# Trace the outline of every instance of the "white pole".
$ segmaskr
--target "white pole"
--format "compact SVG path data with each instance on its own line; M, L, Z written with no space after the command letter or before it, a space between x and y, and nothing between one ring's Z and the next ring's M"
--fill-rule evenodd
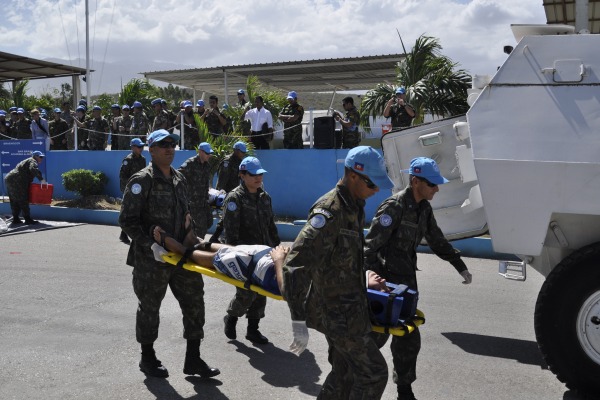
M85 5L86 30L86 91L86 95L88 106L89 108L91 105L91 79L90 66L89 43L89 3L88 5L89 0L85 0Z
M180 138L181 142L180 146L180 150L182 150L186 147L184 147L185 140L184 142L185 136L184 131L185 129L184 124L184 120L185 108L180 114L181 118L180 123Z
M314 108L312 106L309 110L309 148L313 149L314 141L314 125L313 112Z
M588 19L589 19L588 14L589 0L577 0L575 7L575 29L576 33L583 33L588 31L589 24Z

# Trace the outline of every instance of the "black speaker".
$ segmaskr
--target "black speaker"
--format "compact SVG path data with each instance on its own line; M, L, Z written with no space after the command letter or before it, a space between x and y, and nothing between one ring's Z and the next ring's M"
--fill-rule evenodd
M314 148L321 149L331 149L335 148L335 121L333 116L325 116L323 117L318 117L314 118Z

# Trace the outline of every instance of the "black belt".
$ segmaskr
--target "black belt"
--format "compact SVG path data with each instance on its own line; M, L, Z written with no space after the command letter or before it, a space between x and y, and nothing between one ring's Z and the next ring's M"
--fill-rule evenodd
M251 131L251 133L257 134L261 134L264 132L260 131Z

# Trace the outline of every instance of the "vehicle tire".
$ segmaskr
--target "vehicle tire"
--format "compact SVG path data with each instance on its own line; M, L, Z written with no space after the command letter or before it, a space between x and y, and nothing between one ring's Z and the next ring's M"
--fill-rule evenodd
M600 398L600 243L595 243L573 253L560 262L549 274L539 293L535 309L535 326L536 338L543 356L551 371L569 388L594 398Z

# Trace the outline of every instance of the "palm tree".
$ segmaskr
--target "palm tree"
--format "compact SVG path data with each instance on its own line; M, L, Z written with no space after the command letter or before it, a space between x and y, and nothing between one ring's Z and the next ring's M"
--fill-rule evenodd
M406 87L407 102L413 106L417 114L412 123L418 124L423 122L425 114L430 114L435 118L440 118L463 114L468 110L467 97L467 90L470 86L471 77L464 69L455 69L459 66L449 58L441 54L442 48L437 38L420 35L411 51L405 54L405 58L398 63L396 85ZM363 97L361 104L361 125L370 130L370 117L376 117L382 115L387 101L394 95L396 86L387 84L378 84L375 88L366 93Z

